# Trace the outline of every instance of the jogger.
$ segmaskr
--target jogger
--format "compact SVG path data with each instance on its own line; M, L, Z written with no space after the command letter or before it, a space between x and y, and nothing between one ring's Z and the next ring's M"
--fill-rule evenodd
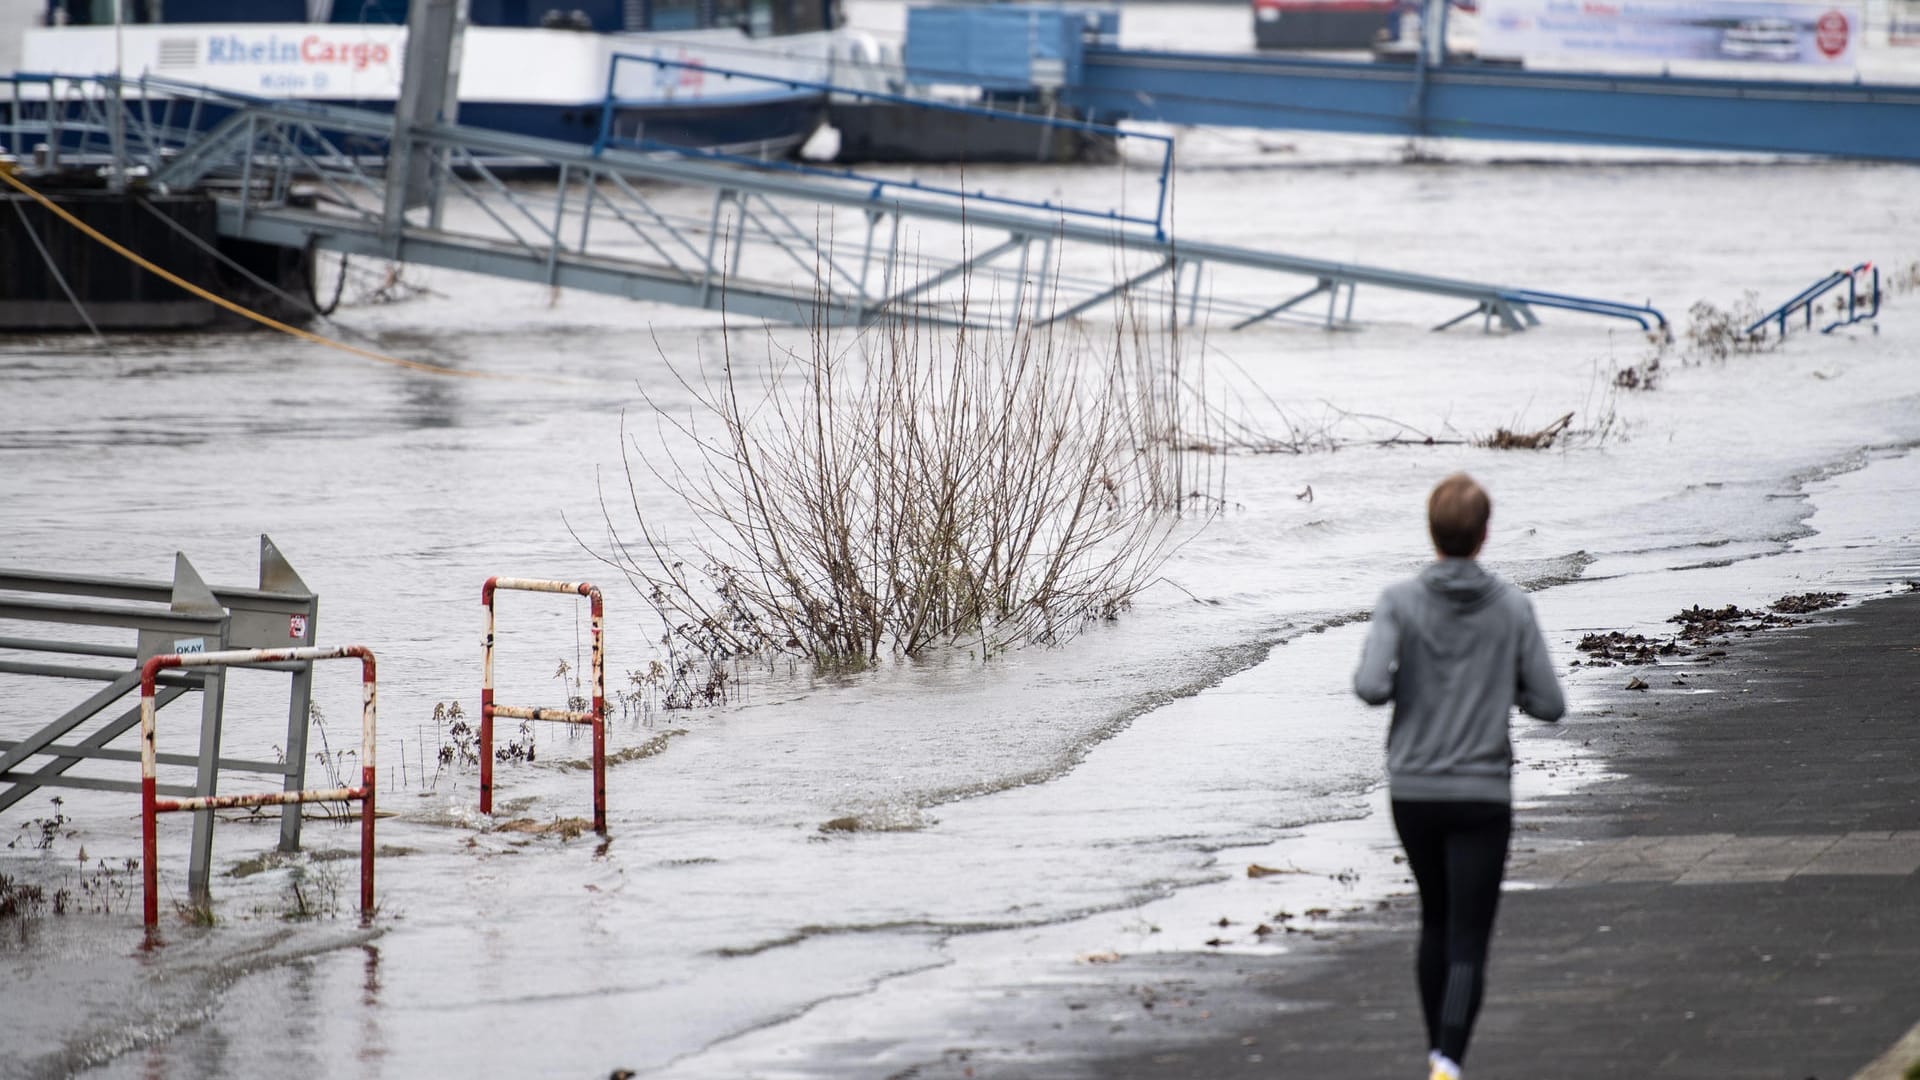
M1419 888L1423 917L1417 971L1429 1047L1430 1080L1457 1080L1484 992L1488 951L1511 830L1509 715L1516 704L1532 716L1552 722L1564 713L1563 697L1530 603L1516 588L1481 568L1475 559L1484 542L1491 508L1486 492L1465 473L1443 479L1428 500L1429 531L1439 558L1414 578L1391 586L1378 599L1354 685L1357 694L1370 704L1394 703L1388 738L1388 768L1394 820Z

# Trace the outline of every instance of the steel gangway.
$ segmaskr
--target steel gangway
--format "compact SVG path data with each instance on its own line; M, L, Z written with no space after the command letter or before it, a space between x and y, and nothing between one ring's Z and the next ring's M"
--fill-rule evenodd
M276 762L233 757L223 749L225 667L198 667L200 655L227 657L233 650L307 648L316 636L318 599L268 536L261 535L258 587L209 586L183 553L176 554L172 580L135 579L0 568L0 677L98 685L74 704L43 717L30 731L16 727L0 736L0 811L48 788L154 794L208 804L195 811L188 884L195 894L205 894L210 877L214 803L221 799L221 779L249 775L278 789L278 795L252 797L262 802L304 789L313 668L306 658L249 665L289 673L285 737ZM149 753L117 743L141 736L144 704L149 730L152 712L197 694L199 718L194 753ZM280 847L297 850L301 832L300 805L289 802L281 810ZM191 775L154 786L150 773L156 766ZM142 670L157 658L171 658L174 669L158 676ZM150 774L144 781L130 766L143 761Z
M1124 162L1141 194L1106 209L992 194L983 187L931 185L914 178L704 156L609 139L594 148L435 121L397 125L391 114L342 106L256 98L155 78L23 76L6 79L13 105L0 145L46 172L81 162L123 175L130 190L206 190L216 201L221 235L277 245L367 256L788 323L862 324L894 316L969 325L1046 324L1125 304L1135 313L1242 328L1277 319L1335 328L1353 325L1356 293L1363 287L1468 305L1436 330L1471 318L1515 332L1538 324L1540 307L1624 319L1664 334L1667 320L1651 306L1299 256L1172 236L1165 179L1170 159ZM387 150L405 143L408 167L395 170Z

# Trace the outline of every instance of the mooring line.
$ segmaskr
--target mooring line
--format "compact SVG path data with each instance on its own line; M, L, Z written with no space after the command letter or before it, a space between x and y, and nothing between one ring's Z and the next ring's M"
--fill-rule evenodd
M352 345L284 323L213 293L157 265L96 230L24 182L9 169L0 168L0 179L20 191L87 236L147 271L188 292L242 317L294 337L374 361L428 374L465 378L526 381L563 381L556 379L542 379L510 373L485 372L443 366L397 357Z
M13 208L24 232L42 258L50 274L99 344L105 346L106 342L99 329L70 285L49 251L26 216L21 205L15 202Z

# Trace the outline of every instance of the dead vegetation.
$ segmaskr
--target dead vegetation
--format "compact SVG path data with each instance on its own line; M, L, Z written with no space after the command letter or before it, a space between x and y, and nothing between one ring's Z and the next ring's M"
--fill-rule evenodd
M47 900L44 888L38 885L20 881L0 873L0 920L13 919L39 915L45 908Z
M1520 449L1537 450L1550 448L1567 430L1573 422L1574 413L1568 412L1539 430L1516 432L1503 427L1497 429L1493 435L1475 444L1486 448L1506 450Z
M1882 302L1890 295L1903 295L1920 289L1920 260L1913 260L1903 267L1891 266L1882 274Z
M1615 370L1612 380L1613 388L1630 391L1650 391L1658 388L1661 377L1661 362L1666 349L1658 347L1639 362Z
M1714 608L1693 605L1669 617L1667 621L1680 627L1670 638L1656 638L1617 631L1585 634L1574 647L1586 657L1575 666L1599 667L1656 665L1662 658L1698 656L1707 662L1726 655L1724 650L1711 648L1724 643L1733 635L1750 635L1763 629L1804 624L1808 620L1791 617L1834 607L1847 599L1846 594L1835 592L1812 592L1781 597L1769 605L1770 611L1758 611L1731 605ZM1643 684L1628 689L1645 689Z
M1749 610L1730 605L1715 609L1702 608L1696 605L1671 616L1668 621L1680 625L1679 639L1693 643L1704 643L1737 633L1746 634L1771 627L1799 625L1802 621L1771 613Z
M493 832L537 836L557 836L564 841L574 839L592 829L592 823L583 818L570 817L542 823L530 818L515 818L494 826Z
M1723 361L1734 355L1748 355L1768 351L1777 346L1779 341L1770 339L1763 326L1751 333L1746 330L1764 314L1758 303L1757 294L1748 291L1741 301L1725 310L1705 300L1697 301L1688 310L1689 323L1685 335L1690 354L1697 358L1708 358Z
M1783 597L1769 605L1771 611L1785 615L1806 614L1835 607L1847 600L1847 594L1839 592L1808 592Z
M104 859L95 860L91 866L83 847L78 853L75 867L59 874L57 884L47 885L0 873L0 921L37 918L50 913L57 917L79 914L111 914L132 910L142 866L137 858L128 858L112 866Z
M1614 631L1603 634L1591 633L1582 638L1575 646L1577 650L1587 655L1586 665L1592 667L1619 665L1645 665L1657 663L1659 656L1690 655L1689 651L1680 647L1676 641L1651 639L1643 635Z

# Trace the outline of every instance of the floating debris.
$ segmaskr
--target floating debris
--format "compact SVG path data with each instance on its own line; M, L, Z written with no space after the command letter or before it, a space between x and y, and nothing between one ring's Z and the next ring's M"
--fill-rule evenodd
M1571 424L1575 414L1569 412L1545 427L1532 432L1515 432L1505 428L1498 428L1494 434L1478 443L1484 448L1497 449L1546 449L1551 447L1557 439Z
M1702 643L1712 638L1738 632L1749 633L1769 627L1798 625L1805 621L1789 618L1783 615L1743 609L1731 604L1715 609L1702 608L1696 605L1671 616L1667 621L1682 624L1678 639L1692 643Z
M1296 868L1277 868L1265 866L1257 863L1248 865L1246 873L1248 877L1257 879L1269 876L1288 874L1303 874L1307 872Z
M1582 638L1576 645L1577 650L1589 655L1589 666L1601 667L1616 664L1638 665L1656 663L1658 656L1686 655L1690 653L1671 640L1660 641L1641 635L1613 631L1603 634L1591 633Z
M592 828L592 823L585 818L571 817L540 824L531 818L517 818L501 823L495 827L495 832L537 835L558 835L564 840L576 838Z
M1834 607L1847 600L1847 594L1838 592L1810 592L1785 596L1770 605L1771 611L1783 614L1805 614Z
M1625 689L1635 691L1644 691L1649 688L1649 684L1638 677L1634 677L1626 684Z

